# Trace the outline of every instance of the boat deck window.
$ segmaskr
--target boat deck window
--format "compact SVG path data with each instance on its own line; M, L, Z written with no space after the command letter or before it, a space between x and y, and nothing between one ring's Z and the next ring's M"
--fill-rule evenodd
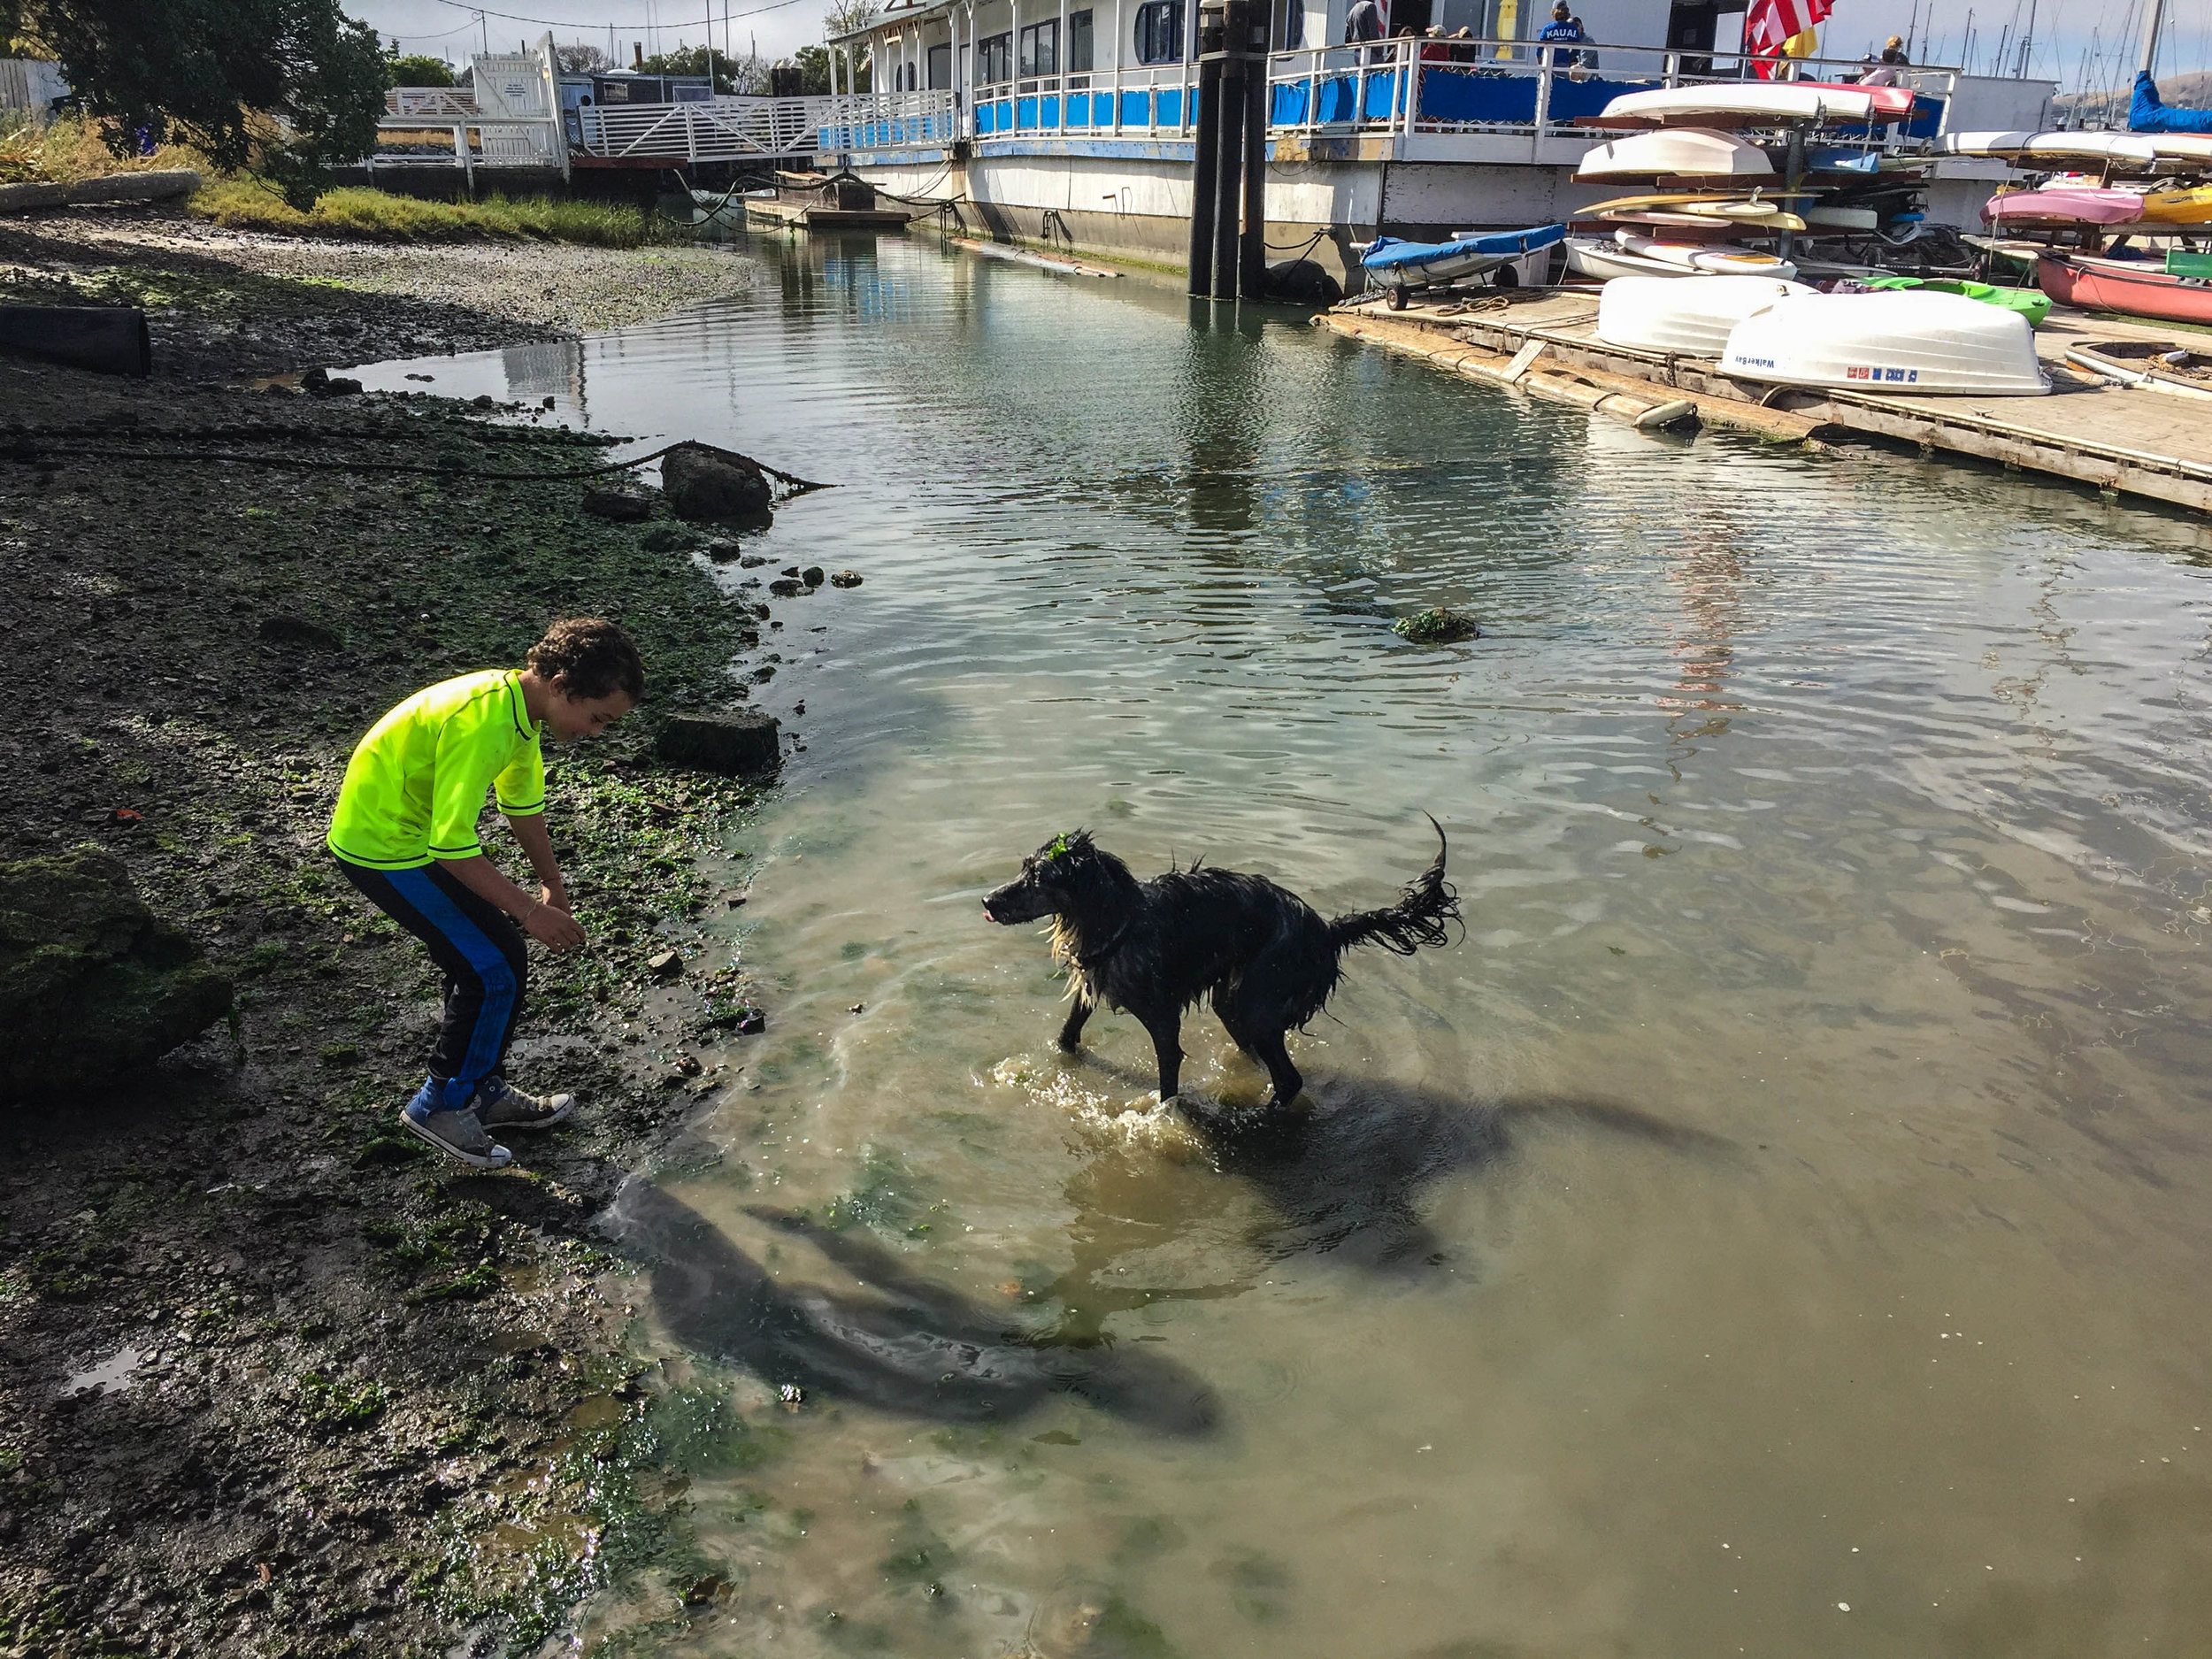
M1023 77L1052 75L1058 73L1058 23L1055 19L1022 27L1019 32L1018 74Z
M1067 69L1072 73L1088 73L1094 69L1094 41L1093 12L1086 10L1071 12L1068 17Z
M1012 80L1012 34L1008 32L983 39L977 43L977 85L987 85Z
M1184 0L1149 0L1137 9L1134 25L1134 45L1139 64L1148 65L1181 62L1183 58Z

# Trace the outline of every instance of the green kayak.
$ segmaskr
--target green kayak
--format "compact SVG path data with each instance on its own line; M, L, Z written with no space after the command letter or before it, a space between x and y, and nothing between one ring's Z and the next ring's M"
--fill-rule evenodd
M2051 310L2052 301L2039 289L2005 287L1962 279L1921 279L1900 274L1863 279L1864 286L1878 289L1901 289L1916 288L1957 294L2016 311L2026 318L2032 328L2039 326Z

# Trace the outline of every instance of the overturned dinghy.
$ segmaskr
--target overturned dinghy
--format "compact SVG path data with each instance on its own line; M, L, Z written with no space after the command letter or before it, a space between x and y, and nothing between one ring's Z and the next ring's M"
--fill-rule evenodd
M1788 296L1814 294L1815 290L1799 282L1764 276L1709 275L1680 280L1652 276L1622 276L1609 281L1601 291L1595 333L1600 340L1620 347L1716 360L1724 353L1732 330L1744 319Z
M1783 298L1734 326L1721 358L1723 372L1746 380L1817 388L1913 395L2025 396L2048 394L2052 385L2039 365L2029 321L2020 313L1957 295L1909 291L1847 295L1810 294Z
M1484 274L1520 261L1558 242L1566 233L1563 223L1496 233L1461 233L1444 243L1420 243L1379 236L1363 251L1362 264L1371 279L1384 289L1389 309L1402 309L1409 293L1469 276Z

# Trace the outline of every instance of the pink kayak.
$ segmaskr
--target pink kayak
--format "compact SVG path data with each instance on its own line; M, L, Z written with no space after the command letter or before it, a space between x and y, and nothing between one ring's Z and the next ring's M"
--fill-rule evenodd
M1824 90L1860 92L1870 95L1873 101L1873 117L1878 125L1903 119L1910 113L1915 101L1915 92L1910 87L1868 86L1856 83L1838 83L1800 81L1793 84Z
M2091 226L2107 227L2135 222L2142 217L2144 197L2133 192L2106 188L2057 186L2032 190L2004 192L1992 197L1981 211L1984 220L1993 225L2055 227Z

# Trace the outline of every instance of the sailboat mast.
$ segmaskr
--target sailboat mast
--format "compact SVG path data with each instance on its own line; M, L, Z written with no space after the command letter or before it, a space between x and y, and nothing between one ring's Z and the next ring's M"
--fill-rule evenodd
M2163 0L2149 0L2147 19L2144 35L2140 65L2142 73L2149 73L2152 69L2162 19Z

